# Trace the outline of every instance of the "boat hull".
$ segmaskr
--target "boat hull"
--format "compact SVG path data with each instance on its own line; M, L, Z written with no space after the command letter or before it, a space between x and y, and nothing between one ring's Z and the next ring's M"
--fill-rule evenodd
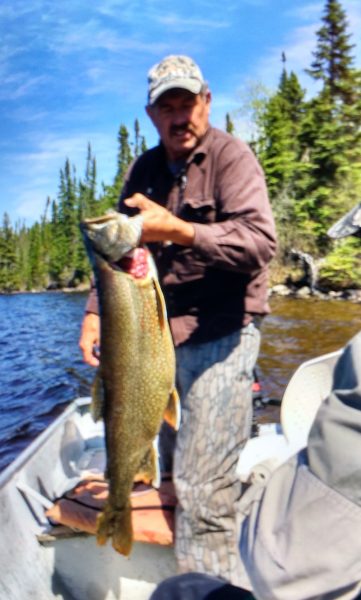
M0 600L36 599L41 600L61 599L68 600L147 600L158 582L176 572L173 547L136 542L131 557L127 559L115 552L111 546L99 547L96 543L95 536L64 529L61 535L55 533L45 516L45 511L55 499L81 479L83 471L95 470L101 471L104 463L104 437L101 425L92 423L89 413L89 398L75 400L56 421L27 448L0 476L0 562L2 566L0 578Z

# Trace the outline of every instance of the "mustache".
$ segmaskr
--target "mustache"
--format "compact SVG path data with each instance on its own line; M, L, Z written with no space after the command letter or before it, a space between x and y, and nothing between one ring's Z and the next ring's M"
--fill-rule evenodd
M189 132L190 133L194 133L193 130L193 128L187 123L183 123L185 124L177 125L172 125L170 128L170 133L173 134Z

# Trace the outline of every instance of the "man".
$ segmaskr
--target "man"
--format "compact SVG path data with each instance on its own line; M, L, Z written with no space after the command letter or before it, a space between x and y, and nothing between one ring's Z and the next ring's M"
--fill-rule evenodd
M168 56L149 71L147 113L160 135L160 144L139 157L129 169L118 210L132 214L139 211L143 218L141 242L148 243L154 255L166 301L176 351L177 367L177 385L182 405L182 420L175 447L173 473L178 501L176 525L176 554L180 571L196 570L216 574L236 583L240 582L239 556L236 550L235 505L241 494L241 486L234 473L239 453L250 434L252 401L251 390L253 368L257 359L259 344L258 318L270 311L267 304L267 267L275 251L275 229L262 172L248 145L209 125L211 94L198 66L187 56ZM98 364L92 350L99 338L99 321L93 295L88 302L80 343L86 362Z
M361 598L361 378L361 331L346 346L335 367L332 389L327 399L321 404L310 431L307 447L274 471L267 482L253 484L245 493L239 505L240 537L240 552L250 578L254 595L247 591L228 584L220 579L197 573L172 578L162 583L152 596L151 600L243 600L254 598L261 600L348 600ZM329 236L337 238L352 234L361 237L361 203L330 229Z

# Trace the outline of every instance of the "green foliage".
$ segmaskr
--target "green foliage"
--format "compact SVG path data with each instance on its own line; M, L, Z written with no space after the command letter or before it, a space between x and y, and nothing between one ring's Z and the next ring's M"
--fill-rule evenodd
M327 256L324 260L320 268L319 275L319 284L325 286L340 290L350 288L361 289L361 240L358 238L349 238L336 243L335 247Z
M264 169L277 226L280 246L280 255L285 257L292 246L313 254L317 258L324 256L333 248L326 232L334 220L359 201L361 194L361 72L353 68L353 45L347 32L348 25L345 13L338 0L326 0L321 27L317 32L316 45L311 66L306 72L321 84L318 92L307 101L295 74L286 72L286 56L282 56L283 68L278 88L275 92L254 103L255 119L258 135L252 144Z
M18 257L16 249L16 236L12 229L9 217L5 212L3 219L2 227L0 229L0 289L9 292L18 289L19 282L18 273Z
M294 186L294 178L299 168L300 156L300 147L298 139L304 107L303 97L304 93L300 86L296 75L292 73L289 77L284 69L278 90L269 100L263 112L263 126L264 136L260 144L259 157L263 165L266 175L271 198L279 194L284 194Z
M252 130L250 143L264 169L278 232L280 264L293 247L312 254L315 259L325 258L322 268L322 277L332 285L353 285L360 279L360 248L353 241L334 245L327 236L328 227L361 199L361 72L353 67L353 45L350 40L345 12L338 0L325 0L322 24L316 35L316 44L311 65L306 71L321 86L314 96L307 99L295 73L287 71L286 55L282 54L282 68L278 88L272 94L259 83L248 89L241 112L249 119ZM0 290L7 291L53 287L73 286L87 279L90 270L79 228L79 222L85 217L99 215L116 206L126 173L132 160L147 149L137 118L134 123L133 141L124 124L119 125L117 167L112 185L102 185L101 193L97 193L97 176L96 161L88 144L84 177L78 178L75 169L67 158L60 174L57 199L47 199L45 210L40 222L28 229L23 225L12 226L6 214L0 229ZM233 135L236 127L227 113L225 127Z
M338 98L344 102L348 102L352 96L352 83L351 72L353 60L351 53L354 47L350 42L350 36L347 32L348 24L346 14L338 0L326 0L323 17L322 18L323 24L317 32L317 36L318 40L316 49L313 53L314 59L311 68L306 70L314 79L323 81L324 88L328 88L333 99Z
M132 145L129 139L130 137L129 133L125 125L121 124L118 133L118 139L119 147L117 161L117 172L113 184L110 186L105 186L102 201L102 207L104 212L110 208L114 208L117 204L128 168L135 156L146 149L146 144L144 138L140 135L139 124L138 120L136 120L134 126L134 144L135 154L132 153Z
M126 171L133 158L128 130L122 124L119 131L119 147L117 171L112 185L103 187L102 194L97 195L97 179L96 160L92 153L90 144L88 144L84 177L78 180L75 168L67 158L59 176L59 189L56 201L47 198L43 217L29 228L23 226L13 227L7 214L4 215L2 227L0 227L0 291L10 292L18 290L36 290L52 288L74 287L89 279L90 267L78 223L85 218L97 216L116 206ZM145 138L141 136L138 121L136 121L134 150L137 155L146 149Z
M117 167L117 171L115 179L113 186L113 191L117 198L119 197L122 187L125 175L131 162L133 158L131 147L129 140L129 132L123 123L120 127L118 135L119 148L118 155ZM138 149L139 140L138 121L136 121L136 129L135 133L136 139L136 148Z
M229 134L234 135L235 131L235 127L233 122L229 113L227 113L226 116L226 130Z

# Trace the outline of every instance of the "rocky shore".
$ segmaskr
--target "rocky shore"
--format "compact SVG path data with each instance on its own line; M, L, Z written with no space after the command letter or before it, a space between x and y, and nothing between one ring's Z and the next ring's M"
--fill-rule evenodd
M274 295L287 297L304 298L310 297L325 300L345 300L357 303L361 303L361 289L347 289L339 291L331 290L312 289L308 286L297 287L284 284L276 284L270 290L270 296Z

